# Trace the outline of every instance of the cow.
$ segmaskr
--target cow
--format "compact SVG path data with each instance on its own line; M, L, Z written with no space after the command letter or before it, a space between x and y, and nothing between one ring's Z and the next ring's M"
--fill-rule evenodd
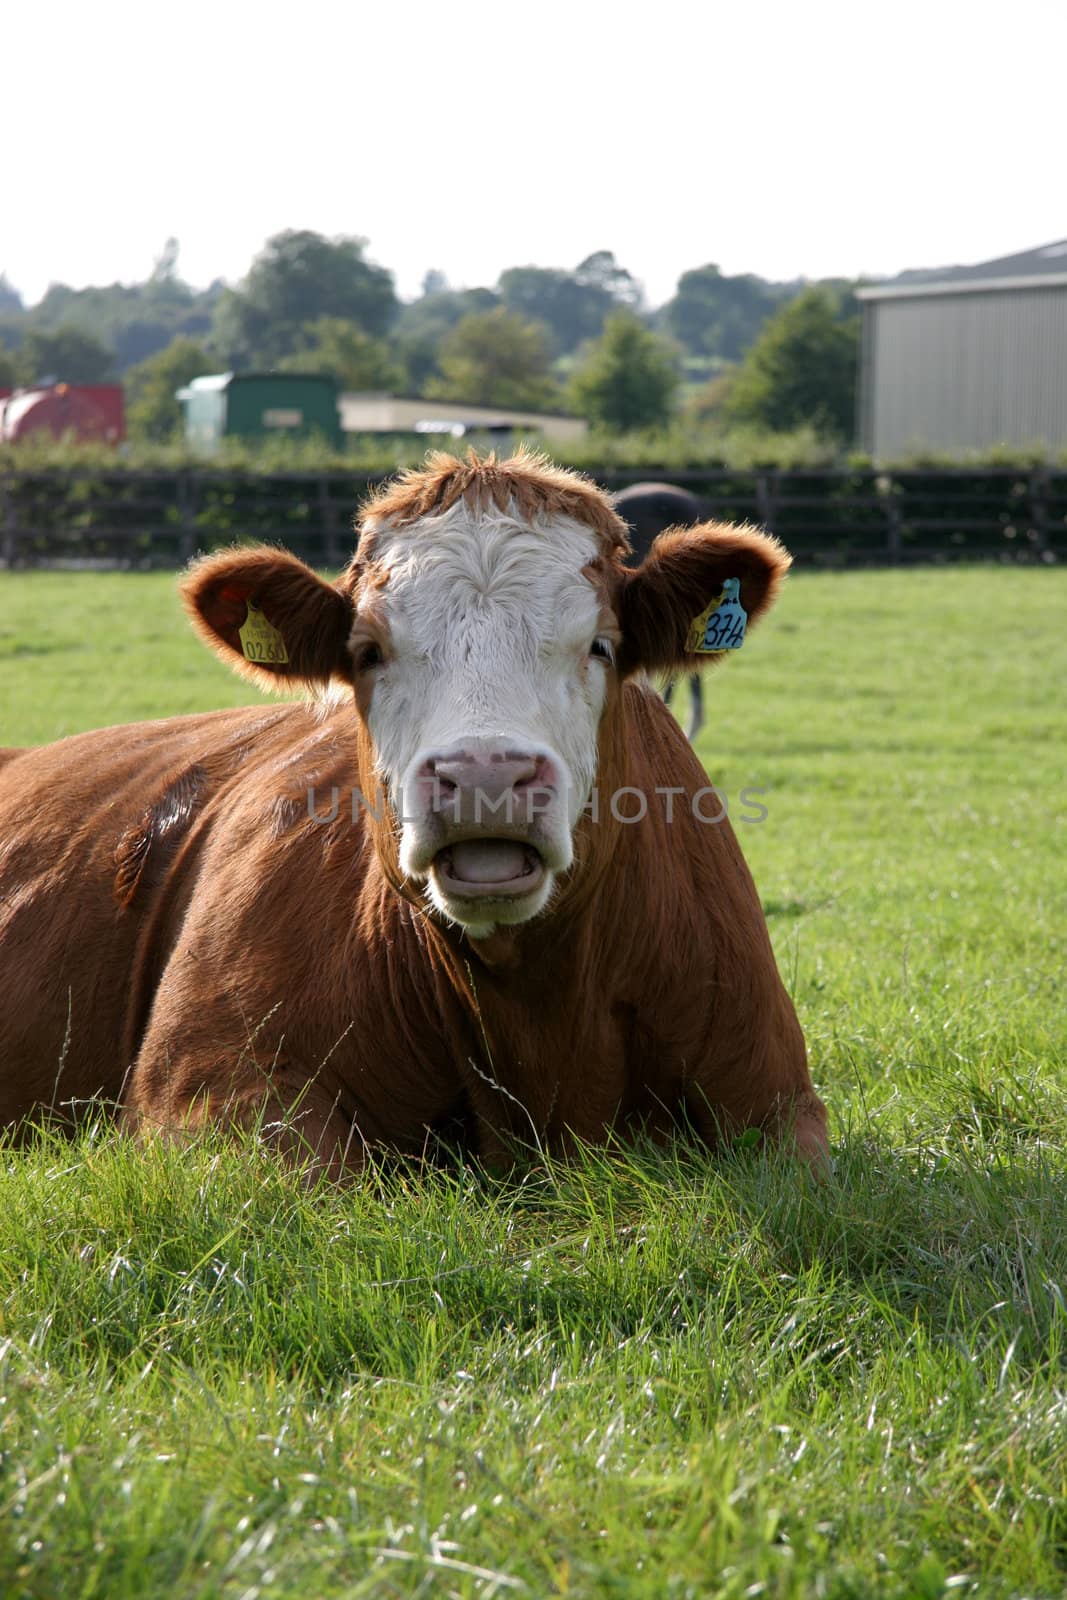
M630 529L632 547L630 562L637 565L643 560L656 537L671 528L697 524L701 519L700 505L695 496L685 489L669 483L650 481L630 485L613 495L613 504ZM704 722L702 679L698 671L689 675L690 707L686 732L690 742L694 742ZM665 686L664 702L670 705L676 681L672 678Z
M753 1128L818 1165L827 1151L825 1112L809 1078L802 1030L777 968L759 900L724 807L645 674L684 671L722 656L696 654L728 594L755 622L774 600L790 557L758 530L709 524L660 536L638 568L626 567L627 530L602 490L525 452L505 461L471 456L433 455L380 490L363 510L354 558L335 583L277 547L237 547L201 557L183 580L184 604L206 645L257 686L312 696L88 732L0 761L0 1123L70 1113L91 1096L111 1101L137 1136L189 1137L208 1125L252 1126L306 1171L345 1178L379 1150L416 1158L445 1136L490 1166L507 1165L523 1148L560 1152L644 1134L663 1140L681 1123L713 1149Z

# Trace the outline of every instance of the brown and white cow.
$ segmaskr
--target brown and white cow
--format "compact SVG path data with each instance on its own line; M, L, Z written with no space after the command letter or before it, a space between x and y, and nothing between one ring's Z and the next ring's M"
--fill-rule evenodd
M709 524L659 538L640 568L625 568L626 531L604 494L586 480L523 454L507 462L437 456L384 489L364 511L356 557L335 584L276 548L236 549L205 558L184 579L184 598L200 635L242 674L269 687L334 686L326 697L112 728L0 758L0 1122L104 1095L139 1128L260 1119L286 1149L309 1150L332 1173L358 1165L369 1147L417 1154L433 1129L460 1126L483 1160L501 1161L519 1140L558 1149L642 1128L661 1136L682 1117L710 1142L751 1126L789 1137L809 1157L825 1151L825 1111L812 1090L799 1023L779 976L758 898L736 840L685 740L643 674L691 669L690 625L733 577L750 620L769 607L790 558L758 532Z

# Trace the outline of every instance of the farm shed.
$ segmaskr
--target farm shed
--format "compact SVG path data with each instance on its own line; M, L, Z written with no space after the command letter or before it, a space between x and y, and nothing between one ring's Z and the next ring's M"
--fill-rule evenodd
M1067 239L1031 250L972 266L902 274L898 278L857 290L864 311L860 382L860 434L863 447L881 461L899 460L922 450L951 454L993 447L1042 445L1050 451L1067 447Z
M300 436L319 434L335 447L341 443L336 381L330 376L283 373L227 373L199 376L176 394L185 409L186 437L189 444L202 452L215 451L223 437L266 438L280 432Z
M588 430L585 421L573 416L473 405L463 402L450 402L393 396L385 393L351 392L340 395L341 426L345 433L438 433L451 433L458 437L466 433L537 433L554 442L571 442L582 439Z

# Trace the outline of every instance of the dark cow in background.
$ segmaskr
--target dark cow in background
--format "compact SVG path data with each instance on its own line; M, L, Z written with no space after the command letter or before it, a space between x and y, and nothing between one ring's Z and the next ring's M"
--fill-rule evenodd
M701 508L695 496L681 487L669 483L643 482L629 486L612 497L615 508L630 527L633 550L631 561L636 564L643 560L657 536L670 528L696 525L701 519ZM689 676L690 706L687 736L693 743L704 722L702 677L698 672ZM677 682L672 678L667 683L663 698L669 705Z
M278 548L237 548L204 558L184 580L184 601L203 640L238 671L267 688L319 687L320 700L215 712L92 732L0 760L0 1122L100 1095L118 1101L131 1128L179 1131L216 1119L264 1127L283 1149L336 1176L359 1166L370 1147L417 1155L434 1129L456 1127L483 1160L504 1161L517 1140L558 1150L643 1129L660 1138L681 1119L710 1143L753 1126L819 1160L826 1149L824 1109L812 1090L798 1018L780 979L755 887L714 790L644 673L689 671L705 619L735 593L753 621L771 604L790 559L772 538L712 524L658 538L638 568L626 567L626 526L594 484L525 454L505 462L437 455L380 492L363 511L357 556L334 584Z

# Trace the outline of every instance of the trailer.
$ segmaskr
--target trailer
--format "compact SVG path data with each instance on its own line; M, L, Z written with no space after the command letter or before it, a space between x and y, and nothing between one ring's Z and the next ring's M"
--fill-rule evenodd
M72 437L79 442L100 442L114 446L120 444L126 437L123 389L118 385L93 385L58 383L16 390L0 404L0 441L14 443L35 435L47 434L57 439Z

